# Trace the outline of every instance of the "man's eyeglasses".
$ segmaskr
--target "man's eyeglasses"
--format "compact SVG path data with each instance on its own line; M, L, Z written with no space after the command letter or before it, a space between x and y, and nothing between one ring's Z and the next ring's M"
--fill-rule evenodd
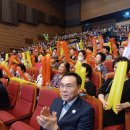
M68 90L74 87L75 85L70 83L66 84L60 83L60 89L64 89L64 87L67 91Z

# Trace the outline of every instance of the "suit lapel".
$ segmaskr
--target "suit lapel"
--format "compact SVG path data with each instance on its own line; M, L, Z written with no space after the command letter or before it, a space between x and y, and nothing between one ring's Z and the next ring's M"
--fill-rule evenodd
M63 100L61 99L59 103L60 104L56 104L57 106L56 105L57 109L57 119L59 120L60 115L61 113L62 107L63 109Z
M64 121L71 118L74 114L76 114L81 105L81 99L78 97L74 103L72 105L67 112L59 121L58 123L60 127ZM61 114L60 112L59 116ZM59 118L58 117L58 119L59 119Z

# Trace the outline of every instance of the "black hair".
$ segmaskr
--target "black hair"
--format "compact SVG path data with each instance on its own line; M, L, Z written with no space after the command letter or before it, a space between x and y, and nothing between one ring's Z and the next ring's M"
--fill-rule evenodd
M0 70L0 77L1 79L3 77L3 73L1 68Z
M82 65L85 69L86 68L87 77L90 78L91 78L92 73L92 69L90 65L85 63L82 63Z
M58 56L56 55L52 55L51 58L57 60L58 60Z
M107 55L110 51L110 47L108 46L103 46L103 48L107 50Z
M99 52L95 55L100 55L101 56L101 60L103 63L106 59L106 56L103 52Z
M67 72L71 71L70 70L70 64L67 62L63 61L59 63L58 67L63 63L65 66Z
M24 64L18 64L18 68L19 66L20 68L23 72L26 72L26 68Z
M116 58L115 59L113 63L113 67L114 69L114 65L119 62L122 61L123 61L127 62L128 66L127 64L127 74L130 70L130 61L125 57L120 56Z
M80 76L76 73L72 72L67 72L69 73L65 73L62 77L61 79L66 76L71 76L75 77L76 81L76 82L78 86L82 84L82 80Z
M85 50L81 50L77 53L79 54L80 52L83 53L84 58L86 57L86 53Z
M122 48L125 49L125 47L124 46L120 46L118 49Z
M76 50L76 48L72 47L71 46L70 51L72 48L75 52Z
M93 47L89 46L85 48L93 52Z
M52 50L52 51L56 50L57 52L57 48L54 47Z

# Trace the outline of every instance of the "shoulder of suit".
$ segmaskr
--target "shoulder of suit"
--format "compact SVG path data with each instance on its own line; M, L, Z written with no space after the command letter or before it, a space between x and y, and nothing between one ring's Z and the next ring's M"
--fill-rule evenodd
M81 103L82 101L81 106L82 107L88 109L92 109L90 108L94 109L93 108L88 102L83 99L81 99Z
M56 102L54 103L58 102L62 102L62 100L59 96L58 98L55 98L53 102Z

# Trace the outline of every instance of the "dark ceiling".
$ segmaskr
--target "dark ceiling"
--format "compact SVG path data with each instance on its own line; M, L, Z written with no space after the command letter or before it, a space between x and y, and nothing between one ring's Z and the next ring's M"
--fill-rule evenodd
M66 0L50 0L52 1L59 4L60 5L65 6L65 4Z
M67 6L72 5L78 2L78 4L80 0L50 0L57 3L63 6Z
M117 23L118 22L125 20L129 20L130 18L130 17L126 17L124 16L126 12L130 12L130 8L127 9L123 10L108 14L94 18L83 21L81 22L84 24L88 23L86 22L92 23L101 21L106 20L115 19Z

